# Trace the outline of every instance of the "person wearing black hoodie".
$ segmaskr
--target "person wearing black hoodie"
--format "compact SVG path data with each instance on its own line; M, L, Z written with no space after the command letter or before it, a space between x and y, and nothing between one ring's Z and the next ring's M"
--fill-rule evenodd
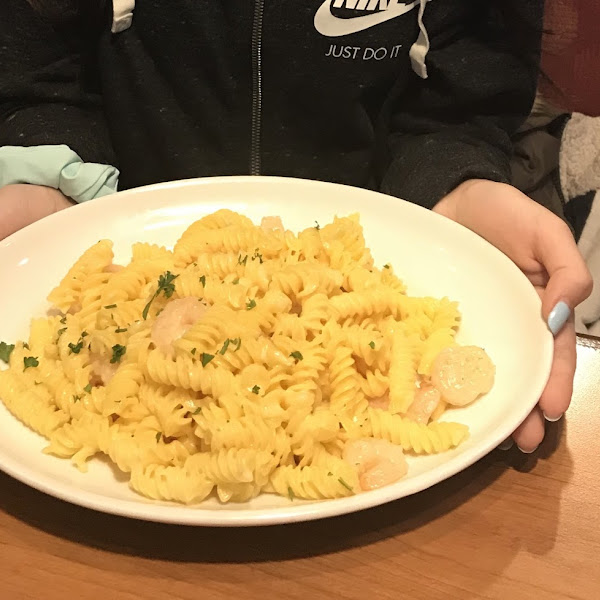
M571 311L591 292L591 279L566 223L510 186L511 136L527 118L535 97L544 0L512 2L496 0L227 0L212 2L168 0L3 0L0 9L0 187L0 238L48 213L104 193L162 181L203 176L243 174L291 176L343 183L378 190L430 208L472 229L508 255L541 291L544 317L555 336L555 358L551 377L538 407L513 436L522 451L533 451L544 436L544 419L557 420L569 406L575 363L575 340ZM82 186L61 187L62 156L77 163Z

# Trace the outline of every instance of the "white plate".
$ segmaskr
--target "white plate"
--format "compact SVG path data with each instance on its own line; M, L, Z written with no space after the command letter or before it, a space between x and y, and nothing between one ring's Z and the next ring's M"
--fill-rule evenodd
M467 423L472 433L468 441L455 450L439 455L409 459L409 476L391 486L347 498L309 503L264 494L246 504L220 505L212 499L194 507L148 501L132 492L123 478L106 461L92 460L87 474L80 473L69 461L41 454L46 441L26 428L0 406L0 468L20 481L58 498L97 510L142 519L183 524L220 526L261 525L309 520L353 512L394 500L427 488L470 466L510 435L536 403L549 374L553 348L552 337L541 318L540 301L526 278L506 257L474 233L421 207L373 192L331 184L279 178L234 177L184 181L127 191L73 208L40 221L0 243L0 279L4 287L0 317L0 339L8 342L26 336L31 316L43 314L47 292L56 285L77 257L100 238L113 238L118 261L128 257L131 243L141 241L171 245L191 221L225 206L259 221L263 215L281 215L287 227L296 230L332 220L333 216L360 212L367 242L378 264L392 262L397 274L407 282L409 295L448 296L459 301L463 319L459 340L484 346L498 368L493 392L466 409L455 410L445 418Z

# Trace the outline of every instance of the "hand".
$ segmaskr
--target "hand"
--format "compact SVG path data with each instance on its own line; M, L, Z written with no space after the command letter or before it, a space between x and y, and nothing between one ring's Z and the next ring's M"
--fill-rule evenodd
M548 382L536 408L513 434L514 441L523 452L532 453L544 439L545 420L554 421L560 419L570 404L576 363L576 340L573 315L574 308L591 294L593 281L567 225L558 217L511 186L484 180L470 180L459 186L435 206L433 210L467 227L501 250L521 269L538 291L542 300L542 313L555 337L553 364Z
M42 186L22 184L13 184L0 188L0 241L16 231L42 218L74 204L58 190Z

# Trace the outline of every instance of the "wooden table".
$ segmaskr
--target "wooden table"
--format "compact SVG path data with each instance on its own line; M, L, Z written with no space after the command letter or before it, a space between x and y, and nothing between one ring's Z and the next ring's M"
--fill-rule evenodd
M578 346L579 364L573 404L566 419L551 426L543 446L534 456L523 456L517 451L496 451L466 471L421 494L362 513L320 522L281 527L239 530L190 528L147 523L91 512L38 493L4 475L0 475L0 599L5 600L109 600L169 599L204 600L229 598L278 600L347 599L445 599L600 599L600 340L581 338Z

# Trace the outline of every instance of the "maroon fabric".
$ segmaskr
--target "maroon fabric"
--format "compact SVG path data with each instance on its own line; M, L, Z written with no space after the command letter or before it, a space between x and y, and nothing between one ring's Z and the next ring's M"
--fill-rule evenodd
M545 31L542 64L544 72L552 82L542 81L540 86L544 95L557 106L566 110L579 112L592 116L600 116L600 2L596 0L546 0Z

